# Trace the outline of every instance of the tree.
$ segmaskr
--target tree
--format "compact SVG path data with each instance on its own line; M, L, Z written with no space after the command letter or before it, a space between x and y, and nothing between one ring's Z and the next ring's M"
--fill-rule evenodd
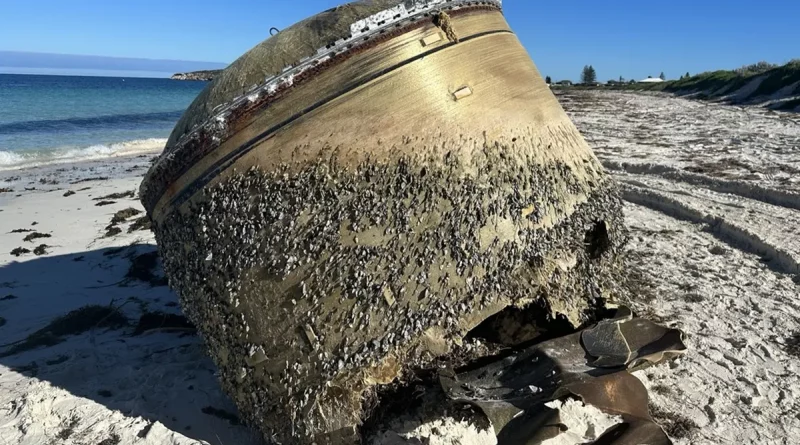
M547 75L545 80L547 84L551 84L552 83L551 81L551 77Z
M665 76L664 72L661 72L660 76L658 77L662 80L666 80L666 76Z
M622 76L619 77L619 82L622 83L626 82L625 81L624 77Z
M581 76L581 82L587 84L596 82L596 72L592 65L588 65L584 67Z
M688 71L685 75L685 77L686 79L690 78L690 74Z

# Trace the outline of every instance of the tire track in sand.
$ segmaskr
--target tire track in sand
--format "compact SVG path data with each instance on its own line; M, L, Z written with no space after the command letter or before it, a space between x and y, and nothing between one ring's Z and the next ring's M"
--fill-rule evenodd
M773 269L779 272L795 275L795 281L800 282L800 263L792 252L769 242L761 236L739 223L733 222L718 214L709 213L702 209L662 192L647 188L627 182L620 182L620 188L624 200L658 211L674 218L698 224L706 224L706 230L728 245L748 253L752 253L760 256L769 262Z
M642 163L630 163L605 160L603 163L604 167L614 173L624 172L631 174L656 176L673 181L704 187L719 193L731 194L766 203L791 209L800 210L800 193L778 190L743 181L721 179L700 174L687 172L673 167L658 164Z

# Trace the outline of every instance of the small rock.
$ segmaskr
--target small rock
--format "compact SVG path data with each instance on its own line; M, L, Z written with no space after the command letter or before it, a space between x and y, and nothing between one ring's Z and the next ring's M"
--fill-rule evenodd
M724 255L728 253L728 250L720 246L716 245L713 246L709 248L709 253L716 255Z

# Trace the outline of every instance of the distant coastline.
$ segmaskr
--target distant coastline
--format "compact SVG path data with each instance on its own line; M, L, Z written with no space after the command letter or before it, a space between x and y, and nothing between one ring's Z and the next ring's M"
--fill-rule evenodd
M174 80L204 81L209 81L211 80L222 72L221 68L220 70L205 70L182 73L173 74L170 78Z
M141 77L168 78L172 73L181 72L189 73L201 70L213 70L225 68L228 63L161 59L154 59L66 54L44 53L0 50L0 73L14 74L73 75L79 76L83 75L109 77Z

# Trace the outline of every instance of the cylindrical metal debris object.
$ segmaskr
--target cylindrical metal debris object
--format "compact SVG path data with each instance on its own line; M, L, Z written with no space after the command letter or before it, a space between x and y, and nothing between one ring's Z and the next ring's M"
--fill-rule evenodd
M469 355L465 334L485 320L511 306L581 325L615 293L616 257L623 236L621 206L613 183L558 103L503 16L500 1L376 0L357 2L331 9L279 32L243 55L209 84L179 121L164 151L145 177L140 195L151 217L171 286L179 293L184 311L200 330L220 371L222 384L247 420L281 443L357 443L359 423L368 415L362 403L378 386L401 380L406 371L444 363L454 354Z

